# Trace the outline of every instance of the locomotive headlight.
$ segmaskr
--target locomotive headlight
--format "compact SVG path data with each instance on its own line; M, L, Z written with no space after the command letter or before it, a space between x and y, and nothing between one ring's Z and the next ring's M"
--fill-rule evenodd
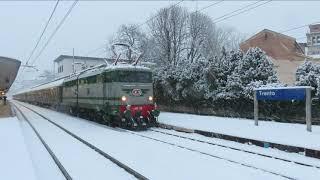
M121 99L123 102L127 100L126 96L122 96Z
M148 99L149 101L153 101L153 97L151 96L149 96Z

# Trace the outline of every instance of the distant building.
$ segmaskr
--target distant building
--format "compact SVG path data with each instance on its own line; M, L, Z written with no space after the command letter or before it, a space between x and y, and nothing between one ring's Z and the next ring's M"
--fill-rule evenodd
M105 58L92 57L74 56L65 55L61 55L54 60L55 72L53 73L58 74L55 76L59 77L66 76L75 72L77 72L85 69L91 67L105 63ZM114 62L112 61L114 60L108 59L106 60L110 63Z
M316 24L314 25L309 25L309 33L306 34L307 38L307 42L305 50L306 55L315 59L320 59L320 24Z
M283 83L289 84L293 84L295 81L295 73L298 66L303 62L306 57L304 54L304 49L296 42L295 38L273 31L266 29L264 29L247 40L240 44L240 48L245 52L252 47L258 47L264 51L271 59L274 65L278 75L279 80Z

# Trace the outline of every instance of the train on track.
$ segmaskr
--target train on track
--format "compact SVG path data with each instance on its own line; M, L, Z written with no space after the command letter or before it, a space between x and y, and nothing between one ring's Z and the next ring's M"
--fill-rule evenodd
M50 107L54 109L87 118L94 121L112 126L118 126L123 128L137 130L142 129L146 129L157 124L157 118L160 113L154 101L153 93L152 72L150 68L129 64L122 64L118 64L108 65L106 64L94 67L48 83L40 85L13 95L13 99L33 104Z

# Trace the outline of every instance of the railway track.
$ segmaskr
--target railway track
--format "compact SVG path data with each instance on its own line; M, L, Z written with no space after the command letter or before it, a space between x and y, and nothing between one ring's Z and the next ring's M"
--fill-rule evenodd
M28 107L22 104L18 103L16 103L31 111L41 117L47 121L51 124L57 127L75 139L79 141L88 147L101 155L105 158L113 163L123 169L128 173L132 175L136 178L140 180L148 180L148 178L144 176L130 167L121 162L107 153L85 140L76 135L65 128L54 122L47 117ZM37 130L28 119L25 115L19 108L16 104L14 104L15 108L23 117L28 123L36 134L51 156L67 180L72 180L72 178L60 161L48 145L41 136Z
M316 165L309 164L302 162L297 161L279 157L274 156L252 151L239 148L221 144L207 141L194 138L192 138L180 135L170 133L158 130L150 129L150 131L163 134L170 136L177 137L183 139L191 140L192 141L206 144L214 146L216 146L224 148L247 153L252 154L259 156L282 161L287 162L293 163L299 165L309 167L313 167L319 169L320 169L320 166ZM182 131L181 133L183 133Z
M57 166L58 167L65 178L67 180L72 180L72 178L60 161L55 154L48 145L42 137L37 130L32 124L22 111L16 106L14 105L15 106L14 109L16 110L16 114L18 112L24 119L28 124L34 132L38 138L41 142L42 144L46 149Z
M293 180L297 180L297 178L288 176L277 172L272 171L262 168L258 167L245 163L238 161L233 160L228 158L226 158L216 155L202 151L191 148L184 146L180 145L170 142L156 138L152 137L136 132L128 130L125 130L128 132L134 135L144 138L159 142L172 146L173 146L190 151L198 153L214 158L226 161L243 166L254 169L262 171L266 173L268 173L279 176L283 178Z

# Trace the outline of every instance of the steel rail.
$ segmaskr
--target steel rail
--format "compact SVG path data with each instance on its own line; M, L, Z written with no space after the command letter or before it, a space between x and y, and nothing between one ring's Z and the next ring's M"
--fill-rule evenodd
M134 135L142 137L148 139L166 144L190 151L195 152L211 157L222 160L226 161L243 166L254 169L258 170L275 175L288 179L292 180L296 180L298 178L291 177L275 172L271 171L248 164L233 160L222 157L208 153L194 149L187 147L179 145L169 142L151 137L144 135L128 130L125 130L128 132Z
M202 143L207 144L214 146L217 146L234 150L243 152L257 155L273 159L275 159L287 162L295 163L295 164L309 167L313 167L319 169L320 169L320 166L307 164L305 163L292 160L290 160L283 158L273 156L247 150L246 150L239 148L229 146L216 143L206 141L188 137L178 135L169 133L168 132L164 132L156 130L149 129L151 131L164 134L167 135L189 140ZM183 133L182 131L181 133Z
M64 176L66 180L72 180L72 178L65 168L64 167L57 157L48 145L44 140L39 133L32 124L21 110L13 103L10 104L13 104L15 106L15 110L19 112L24 119L32 129L34 131L38 138L46 149L54 161L56 165L57 165L61 172Z
M49 122L55 126L59 128L71 136L84 144L98 153L115 164L121 168L122 168L127 172L135 177L140 180L148 180L148 178L144 176L128 166L118 160L100 149L87 141L81 138L75 134L58 124L54 122L47 117L32 109L20 103L16 102L18 104L28 109L41 117Z

